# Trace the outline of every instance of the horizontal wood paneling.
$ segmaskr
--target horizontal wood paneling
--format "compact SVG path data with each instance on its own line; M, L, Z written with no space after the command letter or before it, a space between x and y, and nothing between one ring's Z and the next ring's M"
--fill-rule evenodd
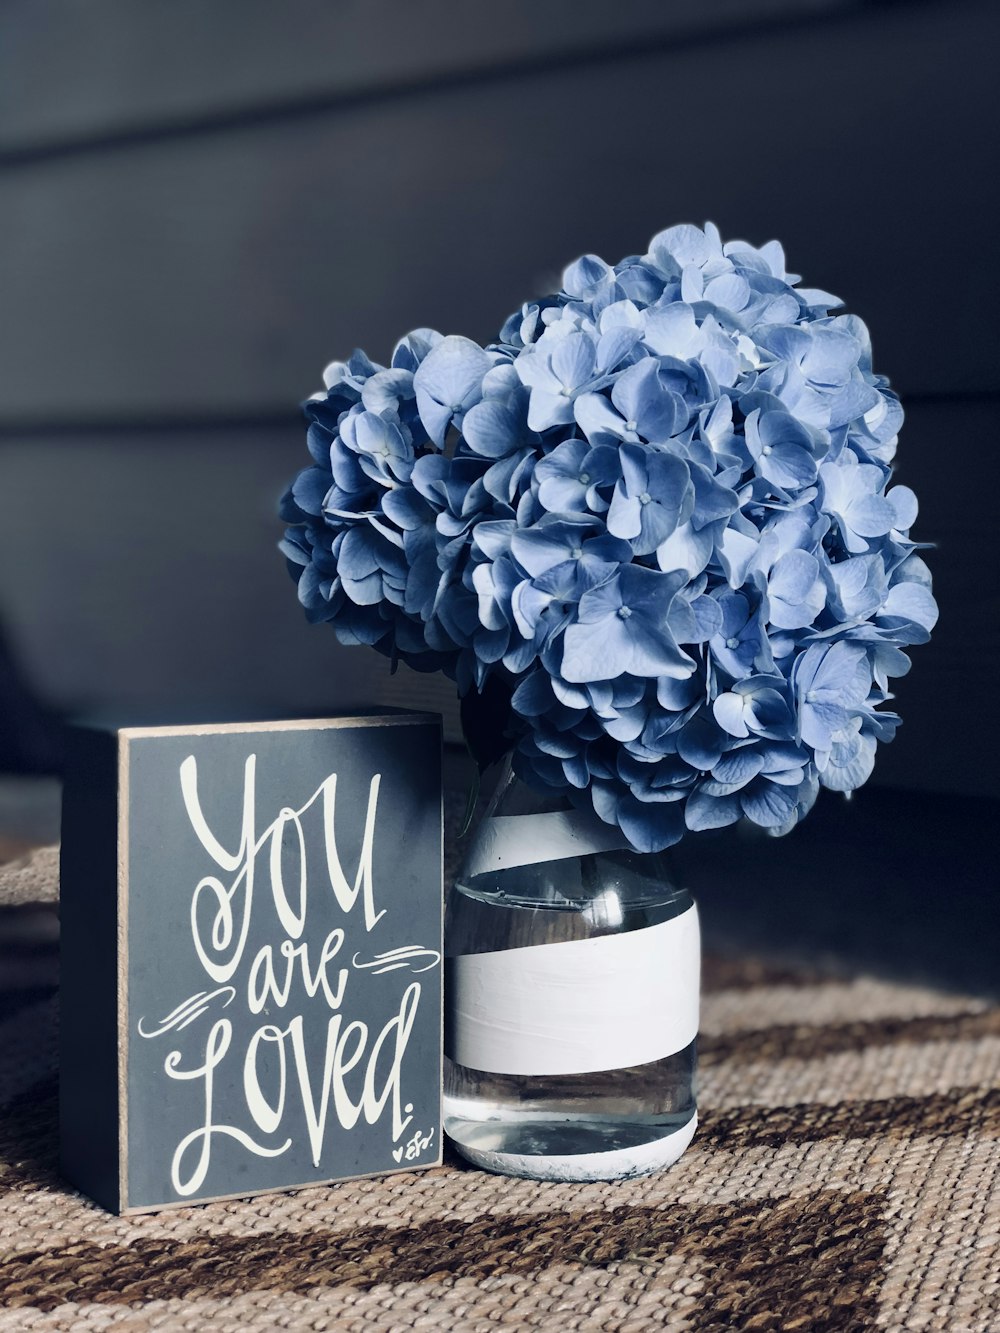
M556 281L563 263L586 249L614 258L643 247L651 232L674 221L716 219L726 235L783 239L795 269L844 296L873 327L878 366L909 392L973 390L1000 385L993 315L1000 298L993 252L996 226L989 158L1000 10L959 5L866 10L832 24L801 26L581 69L569 68L284 123L107 152L0 175L0 285L5 297L0 352L0 423L191 413L273 413L314 389L324 362L360 343L384 357L395 335L421 323L486 338L510 308Z
M1000 454L988 445L995 436L1000 400L909 404L900 440L897 480L912 487L920 499L920 514L913 532L917 540L934 543L934 549L922 552L932 570L941 617L929 644L912 649L912 673L894 683L896 706L905 721L892 745L883 748L878 763L878 781L885 785L1000 797L1000 777L992 760L999 719L993 665L1000 657L1000 586L990 572L989 551L996 525L996 498L1000 493ZM958 482L959 457L967 458L974 480L968 487Z
M858 0L673 0L626 0L612 9L602 0L506 0L501 10L450 0L234 0L171 0L167 3L137 3L133 0L8 0L0 12L0 155L63 151L110 138L310 103L318 99L389 91L433 81L484 76L508 66L557 61L605 51L759 25L779 16L800 20L857 6Z
M298 427L285 431L139 436L111 443L94 440L13 443L0 450L0 604L33 680L49 699L65 705L136 706L144 710L214 707L289 712L343 708L387 698L388 663L369 650L340 648L329 628L307 626L274 543L281 532L273 507L288 478L308 460ZM901 445L899 479L915 487L922 503L915 536L939 543L928 555L943 616L930 644L913 650L914 671L897 684L904 725L892 746L883 747L876 772L882 785L1000 795L994 752L997 714L993 665L1000 657L1000 602L995 581L981 573L1000 482L1000 456L992 447L997 403L917 403L910 407ZM957 450L977 457L974 483L960 487L952 482ZM408 702L396 689L391 702Z
M341 649L331 630L306 624L277 544L283 529L276 515L277 498L306 459L301 429L125 438L112 442L91 438L0 445L0 604L7 629L35 688L52 702L69 709L135 708L153 713L195 709L310 711L352 706L372 697L373 682L389 665L379 656Z

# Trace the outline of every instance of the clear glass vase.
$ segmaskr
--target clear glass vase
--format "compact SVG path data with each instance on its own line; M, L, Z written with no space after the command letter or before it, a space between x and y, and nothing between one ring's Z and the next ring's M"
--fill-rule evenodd
M445 1131L466 1159L491 1171L542 1179L616 1179L652 1172L674 1163L692 1139L697 1122L695 1085L700 959L698 916L691 895L673 881L664 855L639 854L626 848L616 830L556 799L541 795L512 776L508 762L449 896L446 920Z

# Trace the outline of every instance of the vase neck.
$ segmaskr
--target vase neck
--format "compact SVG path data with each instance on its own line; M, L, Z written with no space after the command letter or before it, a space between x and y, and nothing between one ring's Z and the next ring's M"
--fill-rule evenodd
M526 782L514 770L512 753L507 753L489 776L495 776L495 783L484 814L484 819L522 815L538 815L546 813L569 813L575 810L565 790L541 789Z
M497 775L496 785L480 823L471 835L460 877L465 885L487 893L498 892L549 907L560 900L586 901L612 898L622 907L659 900L677 892L676 879L663 854L639 853L630 847L617 827L604 823L592 812L576 808L561 792L541 792L516 777L508 759Z

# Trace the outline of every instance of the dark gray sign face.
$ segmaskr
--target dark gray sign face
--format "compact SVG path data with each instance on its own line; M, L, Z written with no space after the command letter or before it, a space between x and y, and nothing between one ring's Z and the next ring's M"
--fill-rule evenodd
M361 723L220 731L209 734L121 734L127 753L127 955L122 1016L127 1102L126 1193L128 1209L253 1192L435 1164L440 1156L441 986L441 807L440 730L434 723L382 718Z

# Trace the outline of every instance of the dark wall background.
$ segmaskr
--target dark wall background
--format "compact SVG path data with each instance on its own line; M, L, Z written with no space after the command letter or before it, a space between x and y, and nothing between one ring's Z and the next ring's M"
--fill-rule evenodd
M940 544L931 557L943 620L898 691L906 726L882 755L874 781L929 790L998 792L993 664L1000 655L1000 610L988 549L1000 485L996 431L1000 281L994 189L1000 13L994 3L863 3L727 0L510 0L501 7L450 0L216 0L212 3L8 0L0 11L0 621L31 691L56 711L106 705L253 708L293 712L392 697L382 661L305 625L275 547L277 495L306 456L295 404L319 385L322 365L359 344L381 359L401 332L422 324L486 339L519 301L552 287L565 263L585 250L616 260L672 222L715 220L726 238L782 239L792 268L843 297L872 327L877 365L905 396L899 475L922 499L916 536Z

